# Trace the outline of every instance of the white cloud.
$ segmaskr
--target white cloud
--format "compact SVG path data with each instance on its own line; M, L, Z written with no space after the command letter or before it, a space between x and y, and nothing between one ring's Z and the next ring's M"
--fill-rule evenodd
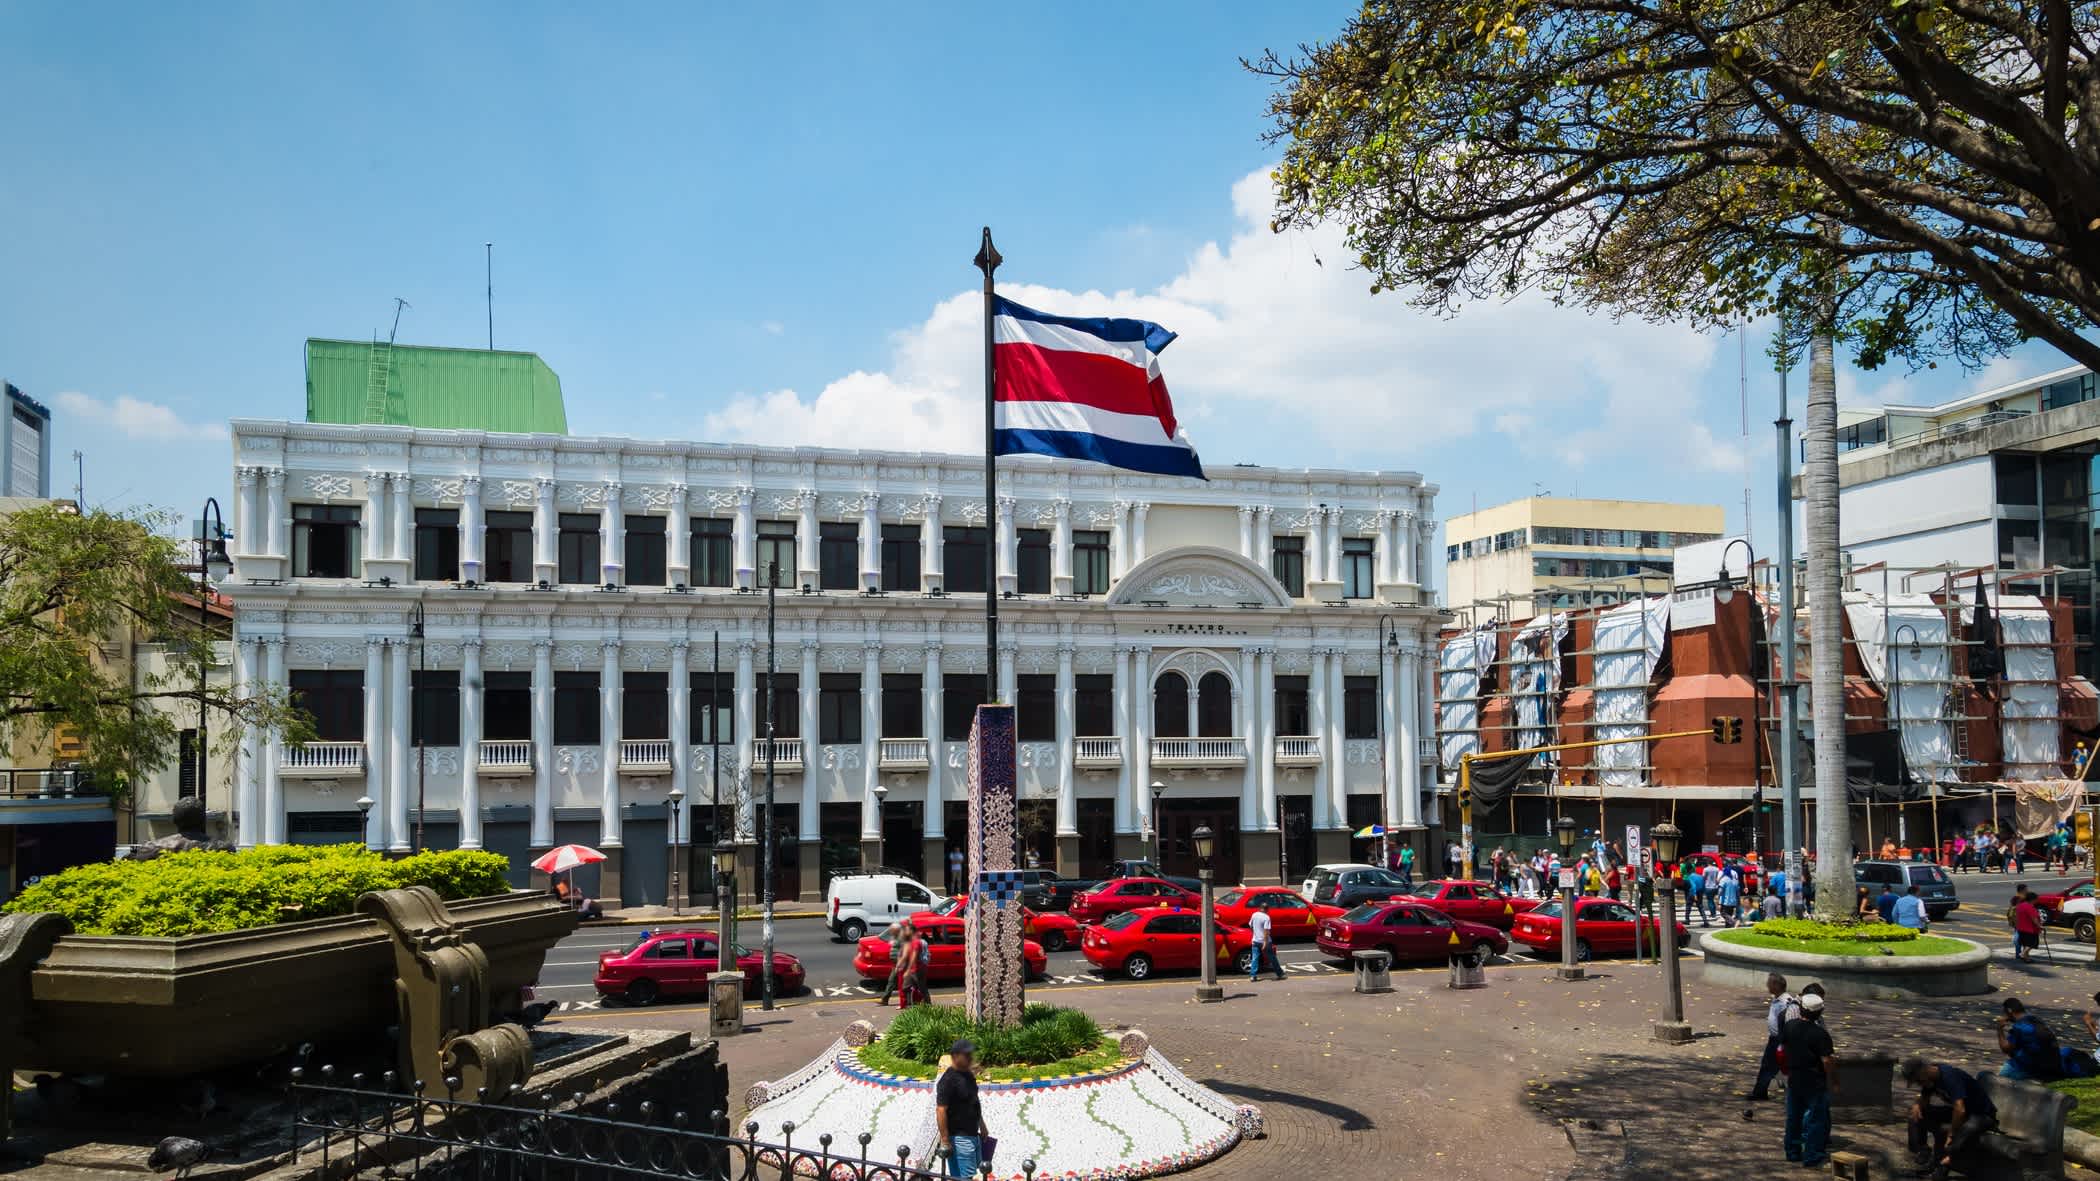
M112 429L127 438L149 441L222 440L229 436L224 423L187 423L170 407L124 395L105 401L80 392L67 391L56 394L55 403L63 413L73 418Z
M1679 326L1615 320L1561 307L1538 295L1470 306L1456 317L1430 316L1391 294L1373 297L1335 226L1280 235L1269 232L1270 192L1266 171L1236 182L1231 197L1240 224L1228 240L1202 245L1171 280L1152 291L1075 292L1016 283L1001 288L1010 297L1051 312L1134 316L1157 321L1180 334L1161 360L1178 412L1211 467L1233 462L1386 464L1398 459L1430 470L1448 465L1439 448L1480 431L1494 431L1517 456L1579 464L1635 453L1684 473L1742 470L1741 447L1703 429L1699 390L1718 341ZM981 304L976 293L960 293L937 304L925 321L896 335L888 367L841 377L810 399L790 389L737 397L704 423L711 437L776 443L972 450L981 438Z

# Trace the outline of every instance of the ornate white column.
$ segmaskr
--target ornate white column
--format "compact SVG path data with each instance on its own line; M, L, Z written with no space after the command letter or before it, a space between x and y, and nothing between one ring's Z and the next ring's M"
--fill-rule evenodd
M997 586L992 589L994 593L1013 592L1016 588L1018 522L1016 518L1017 502L1015 497L1003 494L998 497L999 525L995 538L989 538L997 544Z
M601 584L624 585L624 520L622 514L622 486L617 480L604 483L603 502L601 510Z
M369 470L365 475L365 501L362 514L363 561L368 564L376 560L383 561L387 555L388 518L387 514L389 473Z
M1325 565L1323 580L1339 584L1341 580L1341 519L1343 510L1338 506L1329 506L1324 510L1322 525L1325 537L1323 548Z
M793 498L797 513L796 534L796 585L819 586L821 577L818 510L819 500L817 492L812 489L800 489Z
M232 812L236 815L235 842L242 849L265 841L261 819L261 757L252 732L244 736L234 760ZM258 674L260 639L238 637L234 646L233 682L236 694L248 695ZM197 736L207 753L207 766L211 752L209 720ZM211 797L210 784L200 776L196 785L199 798L208 802Z
M755 644L746 638L735 643L735 699L733 729L735 766L738 770L732 781L736 785L747 784L748 769L753 763L754 740L762 740L766 735L757 718L758 689L754 657ZM749 790L739 790L734 794L737 801L735 827L737 839L752 839L753 829Z
M1146 536L1146 521L1150 503L1139 502L1132 505L1132 552L1130 562L1132 567L1146 560L1149 555Z
M800 726L803 746L803 757L798 810L800 837L804 842L821 840L820 797L819 782L824 750L821 731L820 698L819 640L805 637L801 642L801 659L799 681Z
M922 524L922 585L927 591L944 587L943 554L943 537L941 517L942 497L937 493L929 493L924 499L924 518Z
M556 483L552 478L541 477L536 480L536 496L534 508L534 580L553 584L558 578Z
M1415 547L1413 539L1417 529L1417 513L1413 510L1400 510L1395 524L1395 545L1398 570L1397 579L1401 583L1419 584Z
M483 699L482 636L468 635L461 638L460 709L461 779L459 802L459 848L476 849L482 847L482 822L479 780L481 749Z
M1254 561L1265 569L1272 569L1273 533L1274 535L1273 507L1269 505L1261 505L1256 508L1257 517L1255 525L1256 533L1252 557Z
M861 677L863 779L861 796L862 806L862 835L864 839L875 839L881 832L875 789L880 782L881 696L881 646L878 642L863 645L863 663Z
M1056 836L1076 835L1075 743L1076 705L1074 670L1075 644L1069 641L1058 643L1055 690L1058 761L1057 778L1057 799L1055 816Z
M286 472L281 468L271 468L265 472L267 491L266 525L269 555L281 559L289 559L289 539L290 517L286 493Z
M685 806L678 811L688 818L696 802L690 795L689 783L691 752L691 678L689 654L689 640L682 635L671 639L670 655L668 721L672 753L671 788L684 794ZM672 833L675 840L683 840L685 833Z
M1421 712L1418 702L1418 689L1421 682L1423 647L1412 640L1403 640L1397 679L1399 683L1398 723L1396 730L1399 775L1397 780L1399 824L1404 828L1419 828L1422 823L1419 741Z
M1251 561L1256 560L1255 554L1253 529L1255 510L1252 505L1240 505L1238 509L1238 553Z
M1114 810L1114 828L1116 833L1129 833L1137 831L1133 800L1132 761L1135 756L1136 729L1132 703L1132 647L1118 643L1114 650L1113 692L1117 734L1121 735L1125 750L1117 771L1117 791Z
M1192 738L1199 735L1198 714L1200 699L1197 686L1197 677L1185 677L1187 706L1187 736Z
M402 471L391 475L392 543L391 558L410 563L414 557L413 534L413 480L410 472Z
M1308 679L1310 730L1319 740L1321 757L1314 765L1311 797L1313 826L1317 829L1332 828L1333 824L1328 814L1330 800L1328 785L1330 779L1339 776L1343 753L1334 743L1329 733L1328 717L1330 710L1328 695L1328 648L1314 646L1310 653L1310 674Z
M1073 552L1072 505L1070 499L1061 497L1052 501L1053 519L1052 558L1052 591L1054 595L1070 595L1073 591Z
M479 582L484 580L485 553L485 522L480 477L471 475L462 479L462 506L459 518L459 532L460 576L463 580Z
M1429 580L1431 547L1433 543L1434 521L1425 514L1418 514L1414 527L1414 543L1411 547L1414 581L1419 585L1425 585Z
M942 643L934 639L924 646L924 669L922 679L922 718L928 745L929 768L927 774L926 798L922 808L922 836L928 839L942 839L945 835L943 782L945 766L945 747L942 729L944 720L942 657Z
M412 715L409 646L406 642L396 641L389 645L387 687L387 743L389 834L389 850L403 853L411 848L410 798L413 786L411 763L412 747L410 725Z
M1133 715L1131 750L1126 752L1125 763L1131 770L1131 799L1137 824L1134 831L1149 831L1151 822L1151 783L1150 743L1154 724L1150 666L1151 648L1141 643L1133 648L1134 671L1132 679Z
M1263 700L1257 680L1256 653L1253 647L1243 645L1239 653L1239 675L1235 687L1237 731L1247 750L1241 787L1239 825L1242 832L1256 829L1260 823L1258 803L1261 755L1259 744L1261 711ZM1251 514L1242 509L1243 530Z
M601 766L601 847L620 847L623 843L623 822L619 758L621 746L623 711L620 652L621 641L614 636L602 639L601 669L599 678Z
M1396 581L1397 561L1392 536L1392 525L1394 514L1391 509L1379 508L1371 514L1374 533L1374 585L1382 586Z
M253 466L243 465L236 467L235 519L232 542L235 557L260 552L258 546L264 536L258 490L261 469Z
M999 672L997 690L999 702L1017 706L1017 664L1018 644L1002 639L999 645Z
M880 520L881 496L870 489L864 494L861 504L862 519L859 532L860 572L861 590L879 590L881 585L881 557Z
M1305 580L1310 598L1312 585L1326 580L1324 511L1317 507L1307 510L1304 518L1306 525Z
M1256 751L1259 770L1259 827L1264 831L1275 831L1280 821L1277 793L1276 767L1275 658L1274 646L1263 645L1256 649L1258 668L1257 682L1260 700L1256 709L1261 728Z
M271 844L286 844L287 822L281 775L283 744L281 734L273 731L258 753L261 760L260 792L262 841ZM274 690L282 691L287 685L285 636L265 636L261 642L264 658L264 683Z
M755 488L744 486L736 489L736 509L733 527L733 546L735 553L735 581L738 589L750 589L756 587L756 553Z
M551 848L554 843L553 799L554 721L552 660L554 643L550 635L534 638L534 664L531 684L534 791L529 846L535 849Z
M1132 564L1129 557L1130 545L1129 512L1131 505L1126 501L1118 500L1113 503L1110 530L1110 584L1117 583Z
M1398 825L1402 813L1399 786L1404 763L1399 744L1401 729L1402 699L1405 689L1401 650L1386 645L1381 633L1377 654L1381 694L1380 709L1380 759L1383 800L1381 824Z
M690 518L689 488L684 482L674 482L669 487L667 530L667 573L670 586L691 585Z
M384 738L386 722L386 638L368 635L363 690L364 705L363 736L365 751L365 797L373 800L375 805L366 815L366 843L369 848L382 851L390 846L388 794Z
M1330 825L1337 827L1346 825L1347 772L1345 758L1344 661L1343 648L1330 649L1330 657L1327 668L1328 682L1328 738L1322 740L1334 754L1329 756L1332 769L1328 779Z

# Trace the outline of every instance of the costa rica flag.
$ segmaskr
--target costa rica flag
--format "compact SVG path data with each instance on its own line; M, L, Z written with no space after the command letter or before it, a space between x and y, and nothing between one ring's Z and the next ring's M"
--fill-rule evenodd
M1094 462L1128 470L1205 479L1198 454L1177 424L1157 356L1177 335L1154 323L1128 318L1070 317L1047 314L995 295L993 299L993 342L995 385L994 426L996 454L1038 454Z

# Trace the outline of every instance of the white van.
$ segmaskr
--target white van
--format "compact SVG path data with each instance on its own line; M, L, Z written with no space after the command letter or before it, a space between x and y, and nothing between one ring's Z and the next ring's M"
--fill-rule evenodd
M907 916L934 908L945 900L939 894L915 879L890 871L838 873L832 877L827 888L827 923L832 935L854 945L872 929L881 930Z

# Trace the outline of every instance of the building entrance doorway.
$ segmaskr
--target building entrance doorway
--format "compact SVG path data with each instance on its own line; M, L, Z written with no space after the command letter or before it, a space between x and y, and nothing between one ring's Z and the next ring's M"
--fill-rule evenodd
M1181 876L1195 876L1199 869L1192 836L1197 827L1207 825L1216 837L1213 858L1214 881L1220 886L1238 885L1241 879L1242 867L1237 797L1218 797L1177 800L1170 796L1160 800L1159 831L1163 873Z

